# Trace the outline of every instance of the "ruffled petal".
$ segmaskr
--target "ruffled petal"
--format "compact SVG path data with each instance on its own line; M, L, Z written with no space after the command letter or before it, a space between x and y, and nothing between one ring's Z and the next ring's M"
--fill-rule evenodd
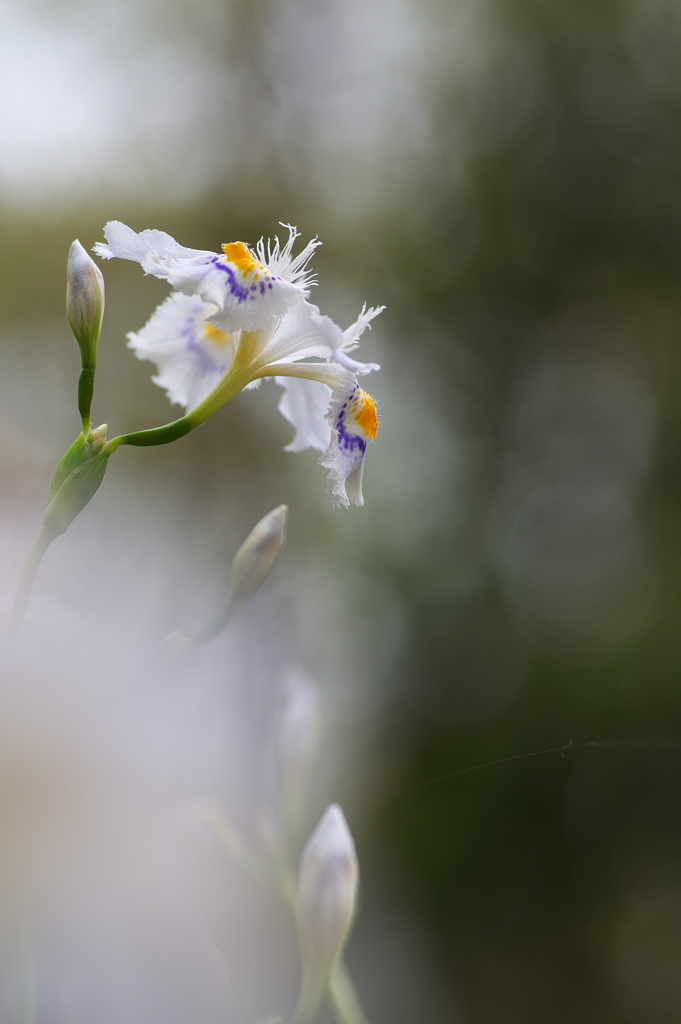
M365 303L357 320L343 332L344 342L344 350L347 351L355 347L359 344L359 339L366 329L371 329L371 321L385 310L386 306L372 307L367 308Z
M295 240L301 235L293 225L281 224L289 230L289 237L286 243L281 247L278 237L267 241L267 251L262 237L257 244L256 250L259 260L268 267L271 272L304 289L306 296L310 287L316 285L316 276L308 266L310 260L315 251L322 243L316 238L311 240L296 257L292 257L292 251Z
M201 267L184 264L180 261L154 259L149 262L150 272L164 277L178 290L188 293L197 293L217 307L210 319L216 328L231 333L240 329L251 331L267 328L287 313L290 308L304 299L304 292L295 285L258 268L259 264L248 270L238 267L223 256L211 255L210 260Z
M284 360L289 361L302 358L317 357L329 359L331 351L316 321L317 308L304 301L293 307L281 320L263 347L261 359L271 365Z
M362 480L365 454L368 441L376 436L378 425L375 401L354 381L350 390L340 389L333 395L327 416L333 432L329 450L317 462L327 470L327 493L332 505L348 507L352 504L363 506Z
M154 229L148 229L138 233L120 221L110 221L105 225L104 232L107 243L96 243L93 249L101 258L108 259L116 257L136 261L141 263L147 254L154 252L170 257L187 258L205 257L213 254L206 251L187 248L182 246L171 236L165 232Z
M165 232L150 229L137 233L122 223L113 220L104 227L107 244L98 243L94 250L104 258L118 257L138 261L146 273L167 280L177 291L191 295L196 294L214 305L211 320L217 329L230 333L240 330L255 331L272 325L294 305L304 300L306 292L302 282L306 273L300 269L292 270L298 261L290 258L290 243L274 262L283 266L288 276L276 273L256 258L244 242L235 242L224 245L222 254L183 247Z
M382 308L367 311L363 309L359 319L345 332L329 317L320 313L317 307L312 307L315 311L312 315L313 321L319 332L331 351L331 358L350 371L358 375L364 375L380 368L380 364L359 362L347 355L347 350L357 346L359 337L374 316L378 315Z
M128 334L128 346L134 350L138 358L152 360L159 370L152 380L165 390L171 401L191 410L206 397L226 372L232 360L233 344L231 337L212 328L206 317L213 309L199 297L173 293L159 306L145 326L138 332Z

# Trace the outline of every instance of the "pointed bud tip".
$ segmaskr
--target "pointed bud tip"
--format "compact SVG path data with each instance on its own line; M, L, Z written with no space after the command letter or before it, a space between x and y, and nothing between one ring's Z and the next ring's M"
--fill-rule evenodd
M332 803L326 809L311 836L305 850L317 850L322 851L327 855L335 855L346 856L356 859L354 841L342 809L338 803Z
M70 246L67 263L66 309L70 325L81 349L83 366L94 367L96 363L96 354L103 316L105 298L104 281L101 271L77 239Z
M252 530L237 552L232 565L231 580L231 588L234 599L238 601L244 601L259 588L271 570L284 545L288 513L288 507L283 503L263 517Z
M281 529L284 529L288 520L289 507L285 504L281 504L274 509L264 517L260 522L262 523L266 521L270 522L273 526L277 526Z

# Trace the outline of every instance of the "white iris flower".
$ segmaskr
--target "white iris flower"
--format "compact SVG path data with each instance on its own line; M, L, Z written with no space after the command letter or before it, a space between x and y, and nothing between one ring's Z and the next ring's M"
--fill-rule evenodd
M159 370L152 380L165 389L170 400L186 408L194 426L205 420L244 388L257 386L262 378L273 378L284 390L278 408L296 432L286 451L300 451L310 447L326 453L319 463L329 469L327 489L333 505L363 504L361 478L367 439L376 436L375 402L357 386L356 375L379 369L376 363L360 363L347 354L358 345L360 336L384 307L362 309L358 320L344 331L305 299L315 279L307 264L319 242L313 239L295 258L291 253L298 232L291 226L286 244L259 241L255 256L242 241L225 245L223 256L181 246L166 233L149 229L138 234L119 222L109 222L104 229L108 244L100 243L94 249L103 258L119 257L139 261L146 272L166 279L177 289L158 307L142 330L128 334L129 344L139 358L153 361Z

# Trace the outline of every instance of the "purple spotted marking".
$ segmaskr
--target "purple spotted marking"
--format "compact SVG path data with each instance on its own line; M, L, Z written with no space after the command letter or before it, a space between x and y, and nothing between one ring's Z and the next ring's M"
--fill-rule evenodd
M338 447L347 452L359 451L363 454L366 450L366 440L359 435L352 433L346 428L345 421L346 410L354 395L360 389L355 385L348 398L338 414L335 427L338 433Z
M343 422L339 422L338 429L338 444L341 449L349 452L357 450L363 453L366 451L366 441L361 436L352 434L347 431Z
M182 332L182 336L188 338L187 350L192 352L200 374L204 377L209 376L221 377L228 369L230 360L223 361L216 359L202 346L200 333L197 337L194 321L190 318L186 322L185 327Z
M211 260L212 264L227 275L229 291L236 299L239 304L246 300L249 296L249 288L240 284L233 269L218 256L214 256Z

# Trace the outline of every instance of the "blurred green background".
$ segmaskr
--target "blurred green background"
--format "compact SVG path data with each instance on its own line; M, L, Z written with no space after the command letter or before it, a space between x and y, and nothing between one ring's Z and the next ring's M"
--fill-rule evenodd
M117 0L97 5L81 0L0 3L1 263L0 425L4 515L18 523L22 543L3 541L6 577L13 584L37 523L52 467L76 431L77 352L63 316L64 265L73 237L90 248L109 218L168 231L186 245L214 249L227 240L273 235L281 220L322 238L314 300L345 328L364 302L388 305L360 350L385 368L368 382L379 402L382 429L366 460L364 510L330 510L314 454L286 455L289 427L278 417L273 384L238 399L199 431L164 450L125 451L113 461L104 488L46 564L42 586L72 598L63 573L104 527L118 586L132 580L161 630L197 625L212 612L230 556L255 519L283 500L291 506L290 544L275 584L292 655L319 678L334 707L334 785L356 835L363 872L363 908L348 956L374 1024L430 1021L457 1024L667 1024L681 1019L681 744L681 571L680 376L681 294L681 6L670 0ZM170 419L167 401L123 343L168 291L130 263L106 264L107 306L94 414L116 433ZM536 756L455 775L483 762L597 739L625 743ZM155 524L164 530L163 574L149 577L154 541L131 547L131 538L153 536ZM107 590L96 558L79 567L95 594Z

